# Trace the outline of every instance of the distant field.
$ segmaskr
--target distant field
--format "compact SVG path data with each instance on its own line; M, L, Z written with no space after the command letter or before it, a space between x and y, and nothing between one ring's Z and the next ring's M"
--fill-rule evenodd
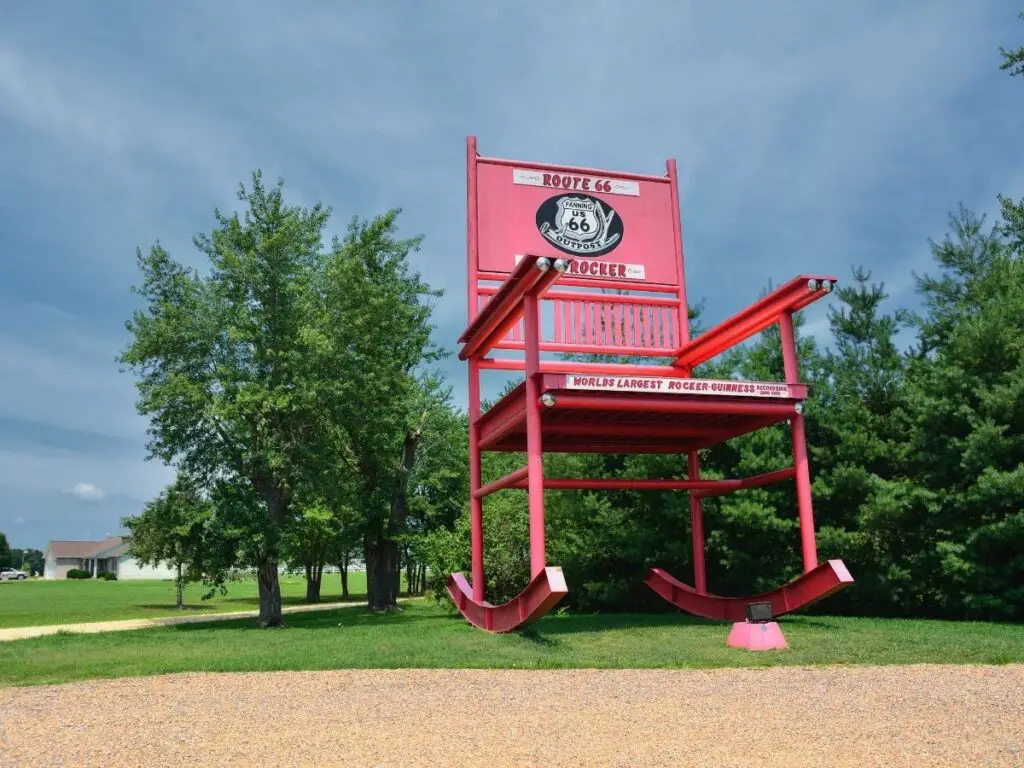
M248 619L91 635L68 634L0 643L0 687L192 671L255 671L366 668L663 668L841 664L1003 664L1024 662L1024 631L1020 625L798 616L786 618L782 623L791 650L756 654L726 647L727 625L702 621L675 613L652 615L549 615L527 632L494 636L469 627L463 620L423 599L416 599L395 615L374 615L360 607L288 615L286 629L260 630Z
M0 583L0 628L47 625L252 610L258 609L258 589L255 579L229 583L227 595L218 595L206 601L200 599L206 590L202 585L190 584L185 591L185 611L175 609L175 591L173 582L150 580L110 582L95 580L28 581ZM281 575L282 602L286 605L304 604L306 585L304 577ZM324 574L320 599L325 602L341 600L340 575ZM350 599L356 601L365 600L366 586L365 573L350 573L349 578Z

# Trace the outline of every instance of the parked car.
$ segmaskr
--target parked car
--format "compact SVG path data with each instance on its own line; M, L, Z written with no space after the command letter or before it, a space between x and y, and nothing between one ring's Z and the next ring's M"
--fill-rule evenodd
M0 581L13 580L24 580L28 577L26 573L9 567L0 569Z

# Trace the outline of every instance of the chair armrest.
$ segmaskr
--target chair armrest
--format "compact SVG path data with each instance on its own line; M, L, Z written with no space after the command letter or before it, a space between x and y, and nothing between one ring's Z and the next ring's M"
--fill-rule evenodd
M672 365L682 368L692 368L757 334L776 322L783 313L796 311L823 297L831 291L837 280L833 276L800 275L680 348Z
M476 354L485 354L507 334L512 327L522 319L524 310L524 297L531 292L541 295L558 279L568 266L568 260L525 255L512 273L459 337L458 343L465 345L458 355L460 360L465 360Z

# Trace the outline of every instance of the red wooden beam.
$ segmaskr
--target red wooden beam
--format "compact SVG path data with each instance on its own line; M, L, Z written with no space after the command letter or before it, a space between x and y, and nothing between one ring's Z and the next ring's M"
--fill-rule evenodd
M796 470L794 466L783 469L761 474L741 479L737 490L759 487L784 480L791 479L795 476ZM704 497L715 496L730 492L730 489L718 490L720 489L700 490L700 495Z
M774 324L782 313L796 311L828 294L822 286L827 280L832 286L837 282L835 276L801 275L711 329L679 349L673 365L680 368L690 369L714 357ZM817 285L813 290L809 285Z
M748 487L744 481L752 478L734 479L643 479L617 478L597 479L573 478L546 478L544 482L545 489L558 490L680 490L709 492L719 495ZM510 484L506 487L521 489L526 487L525 482L521 480ZM764 482L775 482L776 478Z
M588 354L618 356L648 357L669 359L677 352L673 349L668 347L645 347L621 345L570 343L549 341L543 341L539 343L539 351L572 354ZM492 347L508 350L525 350L525 341L513 341L497 341Z
M632 180L639 180L665 183L669 183L670 179L666 176L660 176L616 171L529 161L479 156L476 162L497 165L563 172Z
M589 301L605 304L632 304L663 307L673 309L678 309L678 300L671 297L643 295L616 294L585 292L576 292L551 289L545 293L544 300ZM496 293L500 290L500 286L480 286L478 292L482 295L490 295ZM564 276L559 280L559 287L567 285L568 278ZM592 281L585 285L592 288Z
M523 300L527 293L534 291L541 295L563 272L554 268L554 260L533 255L526 255L498 291L480 311L460 336L458 342L465 345L457 357L463 361L477 353L485 353L504 337L512 327L522 319L524 307ZM550 264L543 272L536 266L541 257Z
M682 369L668 366L561 361L541 360L539 366L541 373L588 374L665 377L684 378L688 377L688 373ZM502 370L523 370L524 364L522 358L482 358L479 363L481 369ZM669 357L664 353L660 356Z
M667 413L682 413L728 415L777 416L783 417L795 413L793 404L785 402L725 402L721 400L696 400L684 399L672 400L654 397L630 395L624 397L620 395L582 394L559 392L554 399L554 404L546 407L551 409Z
M617 376L652 378L692 378L687 370L673 366L652 365L631 363L603 363L541 360L539 367L540 372L546 374ZM525 369L522 358L483 358L478 361L480 369L518 371ZM791 398L803 400L807 398L808 390L806 384L788 383ZM545 389L558 388L562 385L545 381ZM652 356L666 357L664 350L652 351ZM726 378L721 381L731 381Z
M639 454L683 454L694 449L694 442L629 440L625 442L602 441L594 439L584 441L560 439L545 439L544 444L544 453L562 453ZM521 451L525 449L520 447L514 450Z
M544 489L561 490L685 490L698 492L703 496L718 495L777 482L794 477L795 469L792 467L745 478L729 479L651 479L617 478L594 479L578 478L544 478ZM480 495L487 495L483 492L488 488L496 490L503 488L526 489L526 469L522 468L479 490Z
M643 375L642 371L623 375L601 371L593 373L577 371L573 373L543 373L543 389L557 395L559 390L573 391L578 394L603 393L646 394L652 391L646 383L640 385L639 380L651 380L651 384L657 383L657 388L653 391L660 395L701 399L728 398L741 397L750 402L780 402L786 400L806 400L808 393L807 385L790 383L723 379L703 379L681 376L669 377ZM662 386L662 379L676 379ZM610 381L610 376L620 381Z
M594 436L605 437L609 436L652 437L674 439L694 437L716 436L722 434L723 428L688 424L598 423L551 422L543 425L543 435L576 436Z
M483 498L499 490L507 488L518 488L521 480L524 484L528 475L528 467L523 467L482 487L473 492L473 496L477 498Z
M643 282L642 288L638 286L637 281L602 279L600 284L603 289L614 290L636 291L641 290L656 293L675 293L677 288L674 284ZM559 280L559 286L590 288L594 287L594 279L576 278L566 275ZM478 271L477 276L478 280L504 281L507 277L506 273L483 271ZM677 307L678 302L674 302Z
M708 481L681 479L637 479L621 478L599 479L552 479L545 479L545 489L558 490L699 490L715 488L716 483L725 483L731 481ZM523 488L521 483L512 487Z
M504 413L496 415L494 420L489 419L481 426L479 438L479 446L486 450L495 444L500 442L512 434L525 428L526 413L525 406L525 397L518 399L514 404L516 408L510 408Z
M602 434L596 432L592 435L574 435L566 428L570 425L545 421L543 425L543 448L546 453L572 453L679 454L710 447L779 422L788 414L774 414L752 419L748 418L736 423L709 431L703 435L683 435L670 437L660 434L658 427L670 425L651 425L656 428L649 437L641 433L616 435L619 424L600 425L607 431ZM484 451L525 451L524 416L521 410L516 420L510 419L497 428L487 422L479 444ZM551 430L557 423L560 429Z

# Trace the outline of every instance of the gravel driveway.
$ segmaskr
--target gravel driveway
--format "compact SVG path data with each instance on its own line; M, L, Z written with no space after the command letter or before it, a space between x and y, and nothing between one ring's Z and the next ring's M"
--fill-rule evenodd
M683 671L594 670L566 671L414 670L239 674L192 674L4 690L0 717L0 764L139 766L220 765L467 766L775 766L1024 766L1024 665L996 667L923 665L908 667L793 668Z

